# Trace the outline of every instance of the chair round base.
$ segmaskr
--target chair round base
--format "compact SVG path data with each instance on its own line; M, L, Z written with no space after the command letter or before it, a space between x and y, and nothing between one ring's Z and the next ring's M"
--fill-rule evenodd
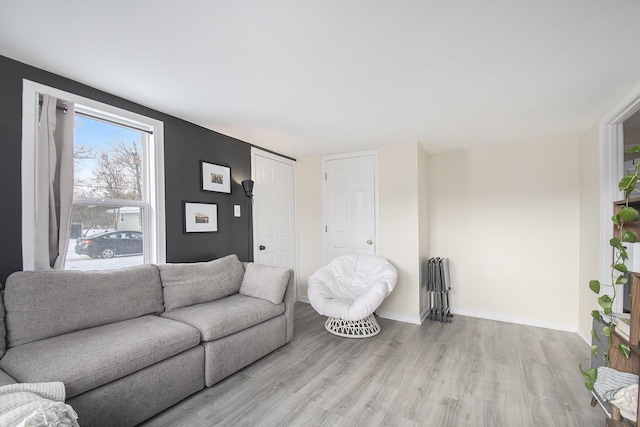
M348 338L365 338L377 335L382 330L374 317L374 313L365 318L357 321L348 321L337 318L329 317L325 323L325 329L329 332L335 335Z

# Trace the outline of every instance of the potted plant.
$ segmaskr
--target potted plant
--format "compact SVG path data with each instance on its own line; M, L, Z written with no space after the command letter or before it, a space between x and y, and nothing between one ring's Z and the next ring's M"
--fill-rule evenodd
M613 262L611 268L611 283L604 284L597 280L591 280L588 287L598 295L598 304L602 310L594 310L590 313L594 319L606 324L602 329L603 336L607 337L606 350L602 351L600 355L609 367L609 352L613 351L611 334L614 326L615 316L613 309L617 293L617 286L625 284L628 280L628 269L624 262L629 258L625 244L632 244L638 242L638 236L632 231L628 229L629 224L637 222L640 216L637 210L629 205L631 194L635 191L638 180L638 171L640 167L640 163L637 163L633 172L623 177L619 183L619 190L624 193L624 204L612 218L612 222L618 232L616 237L612 237L609 242L613 250ZM580 370L586 380L585 387L592 391L597 378L597 368L586 370L580 365ZM616 349L628 358L630 354L630 347L626 344L619 344ZM590 349L595 358L599 357L600 345L594 344ZM594 328L590 333L596 342L601 341ZM640 146L635 146L627 153L640 153Z

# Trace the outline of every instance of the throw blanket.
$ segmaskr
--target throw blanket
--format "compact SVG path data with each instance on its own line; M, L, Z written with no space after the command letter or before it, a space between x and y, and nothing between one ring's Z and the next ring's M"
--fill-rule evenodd
M613 399L616 392L622 388L634 384L638 384L638 375L618 371L614 369L606 367L599 367L597 370L597 378L594 387L595 390L604 401L609 401Z
M638 383L635 384L625 387L616 392L611 402L619 408L622 416L636 423L637 416L638 394Z
M65 388L63 382L51 382L47 383L20 383L0 386L0 426L32 427L41 426L64 427L68 426L78 427L77 415L70 405L64 404L65 396Z

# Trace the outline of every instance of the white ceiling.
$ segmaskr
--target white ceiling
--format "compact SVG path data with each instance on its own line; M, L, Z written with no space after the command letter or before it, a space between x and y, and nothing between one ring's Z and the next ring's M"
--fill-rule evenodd
M490 144L521 143L577 135L592 126L640 81L640 0L462 0L458 1L324 0L273 1L261 0L154 0L66 1L0 0L0 54L53 72L240 139L296 158L368 149L384 145L419 142L431 152Z

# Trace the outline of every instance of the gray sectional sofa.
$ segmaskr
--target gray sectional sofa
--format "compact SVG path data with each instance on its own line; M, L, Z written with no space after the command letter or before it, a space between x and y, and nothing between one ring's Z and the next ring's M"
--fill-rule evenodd
M8 277L4 293L4 317L0 306L0 319L4 318L5 324L0 324L0 350L0 383L63 381L66 388L67 402L78 412L80 426L124 426L138 424L206 386L210 386L290 341L293 335L294 278L291 270L241 263L234 254L208 263L146 265L115 270L86 272L74 271L17 272Z

